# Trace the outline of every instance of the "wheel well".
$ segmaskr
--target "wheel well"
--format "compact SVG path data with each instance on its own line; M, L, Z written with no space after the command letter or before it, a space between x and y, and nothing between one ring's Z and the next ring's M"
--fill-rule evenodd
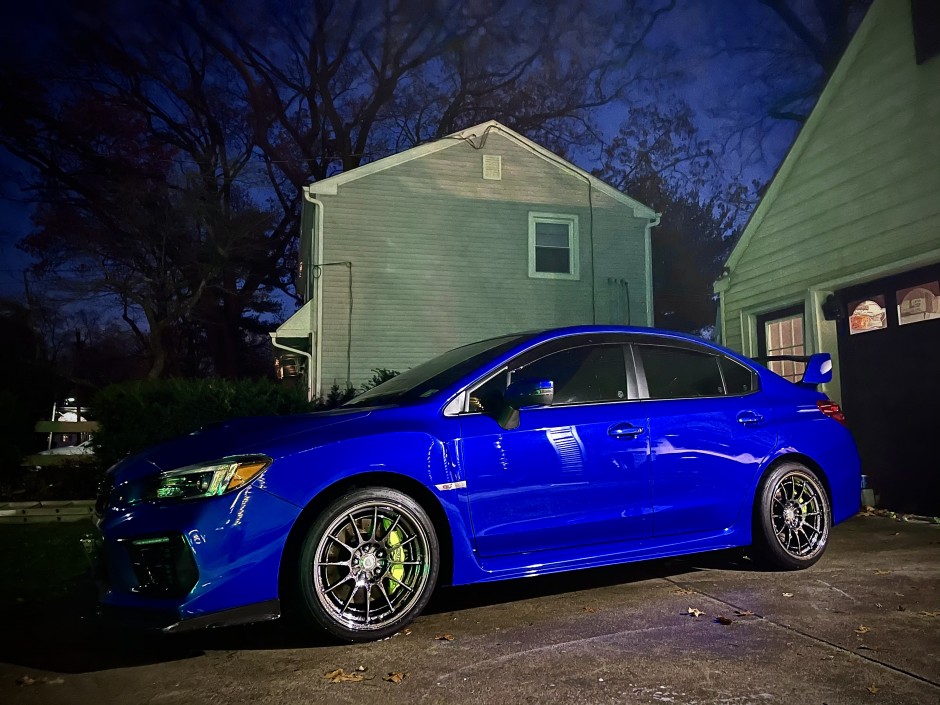
M756 516L757 504L759 497L759 492L762 485L766 478L780 465L789 462L794 462L802 465L810 469L819 479L822 483L827 496L830 507L832 506L832 493L830 484L826 474L818 463L808 456L797 453L788 453L777 458L766 468L757 484L754 499L752 505Z
M395 473L371 472L349 477L330 485L314 497L301 512L291 529L281 558L279 574L279 591L282 596L290 596L289 581L291 576L290 567L298 556L307 531L319 514L332 502L352 489L373 486L385 487L398 490L407 494L420 504L431 520L438 538L441 564L439 574L439 584L450 584L453 574L453 541L449 523L440 502L427 487L412 478Z

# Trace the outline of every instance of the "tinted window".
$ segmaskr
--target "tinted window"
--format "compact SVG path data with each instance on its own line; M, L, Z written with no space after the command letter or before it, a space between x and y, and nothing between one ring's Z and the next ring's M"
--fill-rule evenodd
M429 397L477 369L486 365L524 341L531 333L490 339L456 348L405 372L363 393L346 403L343 407L372 406L394 404L398 405L412 403Z
M727 358L721 358L720 363L726 387L727 393L731 395L742 394L750 392L755 390L755 376L752 371L739 363Z
M550 354L513 372L512 381L527 379L550 379L554 384L554 404L612 401L627 399L627 386L622 345L598 345L573 348Z
M717 357L694 351L669 347L651 346L637 346L645 372L649 396L654 399L721 396L725 393Z

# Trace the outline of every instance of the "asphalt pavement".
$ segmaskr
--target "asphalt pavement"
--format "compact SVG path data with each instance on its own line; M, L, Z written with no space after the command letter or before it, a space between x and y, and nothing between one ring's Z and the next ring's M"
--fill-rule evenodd
M796 573L762 572L735 553L718 553L486 585L439 590L427 612L406 631L379 643L339 646L318 635L299 634L280 623L158 638L103 630L87 617L80 597L9 619L0 628L0 703L183 704L287 703L672 703L676 705L821 704L940 705L940 526L860 516L834 529L828 551L816 567Z

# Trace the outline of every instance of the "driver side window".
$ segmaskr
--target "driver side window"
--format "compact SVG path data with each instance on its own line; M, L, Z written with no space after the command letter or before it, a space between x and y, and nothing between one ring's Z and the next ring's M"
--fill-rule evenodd
M623 348L621 344L607 344L575 347L550 354L513 371L511 375L511 382L527 379L548 379L554 383L554 405L616 401L627 399L627 384Z

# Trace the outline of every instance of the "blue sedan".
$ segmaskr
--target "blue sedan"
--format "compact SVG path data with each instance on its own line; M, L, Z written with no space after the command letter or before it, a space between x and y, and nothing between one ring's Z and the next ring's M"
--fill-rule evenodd
M235 420L150 449L119 463L106 474L97 505L104 608L144 616L168 631L272 619L286 612L347 641L381 639L401 629L422 611L437 584L469 584L736 547L750 547L750 555L777 569L804 569L822 557L833 526L857 513L860 496L860 463L840 408L815 388L832 377L827 355L814 355L798 385L730 351L689 336L650 329L590 326L503 336L459 347L365 392L337 410L291 417Z

